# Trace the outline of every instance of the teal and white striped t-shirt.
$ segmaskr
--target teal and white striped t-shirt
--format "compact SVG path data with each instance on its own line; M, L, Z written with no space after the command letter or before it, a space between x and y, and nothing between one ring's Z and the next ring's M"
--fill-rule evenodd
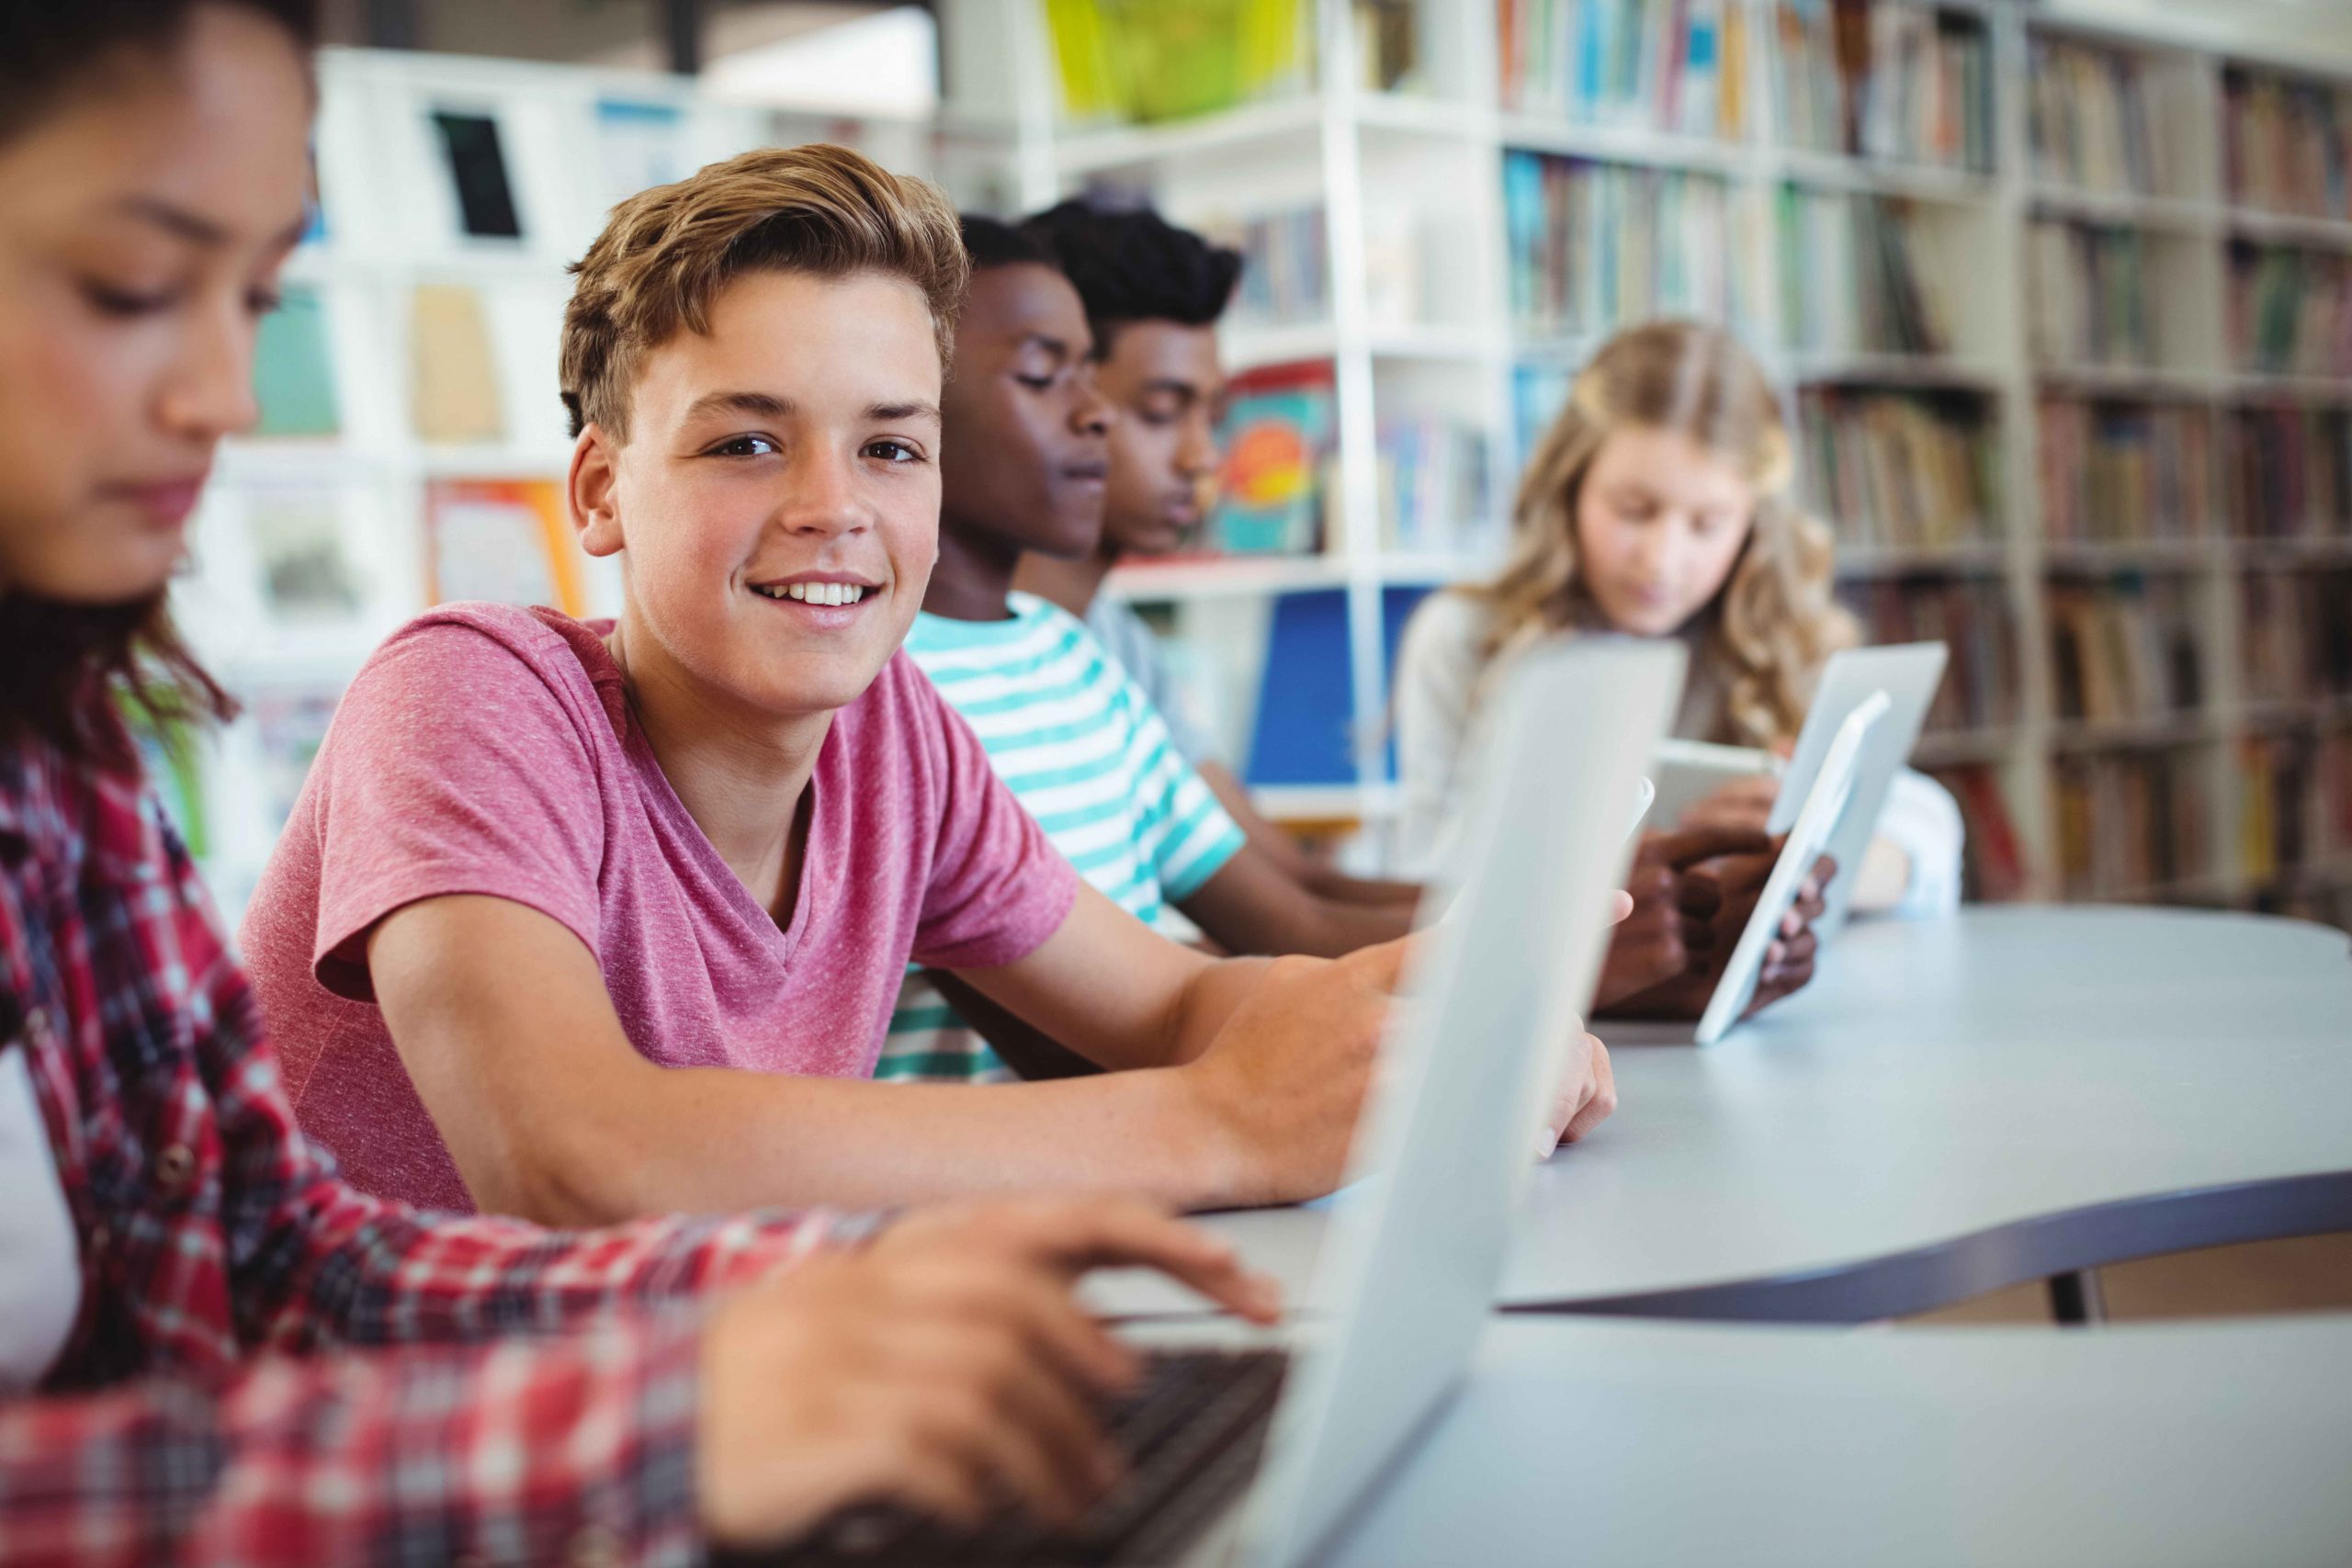
M1114 902L1146 923L1158 923L1168 905L1190 897L1241 849L1245 838L1190 763L1178 753L1151 703L1080 621L1046 601L1015 592L1007 621L967 622L920 614L905 645L910 655L978 735L995 771L1081 875ZM1009 1070L930 987L910 971L875 1073L876 1078L970 1081L1007 1078Z

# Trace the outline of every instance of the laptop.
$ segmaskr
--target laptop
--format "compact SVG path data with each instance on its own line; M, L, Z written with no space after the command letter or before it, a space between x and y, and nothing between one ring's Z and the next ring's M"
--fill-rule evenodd
M1450 883L1430 905L1448 913L1423 934L1394 1021L1312 1299L1329 1312L1295 1348L1154 1351L1144 1388L1103 1413L1133 1466L1128 1479L1072 1530L1047 1533L1009 1516L978 1536L951 1534L898 1509L849 1509L799 1545L751 1560L778 1564L1219 1564L1230 1568L1285 1568L1314 1558L1370 1487L1399 1460L1458 1383L1487 1318L1549 1091L1595 985L1608 932L1609 899L1630 859L1625 810L1679 694L1684 659L1679 644L1582 640L1532 651L1503 683L1488 752L1476 761Z
M1774 834L1789 831L1846 717L1874 694L1884 694L1889 703L1859 760L1850 802L1824 846L1840 869L1825 892L1825 913L1815 924L1816 935L1826 938L1838 929L1849 915L1857 876L1894 778L1913 752L1947 663L1948 649L1941 641L1849 649L1833 656L1825 668L1766 827Z

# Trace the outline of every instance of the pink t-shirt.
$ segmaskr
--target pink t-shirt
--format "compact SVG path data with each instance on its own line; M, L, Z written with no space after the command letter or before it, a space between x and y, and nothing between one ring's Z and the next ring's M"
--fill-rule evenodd
M438 895L485 894L518 901L560 921L594 953L628 1040L653 1062L833 1077L870 1075L909 960L947 968L995 966L1026 956L1059 928L1075 900L1076 875L992 771L979 743L905 654L896 654L860 699L836 714L813 773L808 843L789 930L757 905L684 809L628 711L622 675L593 626L551 612L469 604L443 606L408 624L376 651L347 691L247 913L239 939L302 1124L366 1190L432 1207L470 1210L472 1203L390 1041L366 971L365 937L380 919L407 904Z

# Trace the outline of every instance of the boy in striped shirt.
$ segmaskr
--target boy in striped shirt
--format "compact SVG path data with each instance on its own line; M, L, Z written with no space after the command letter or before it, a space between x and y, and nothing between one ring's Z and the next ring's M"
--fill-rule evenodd
M1171 739L1154 705L1080 621L1051 603L1010 590L1022 554L1087 555L1097 546L1105 502L1112 411L1094 388L1092 342L1080 299L1041 243L990 220L966 218L963 226L975 276L956 332L954 371L944 395L939 559L905 649L978 736L994 769L1088 882L1145 922L1166 924L1169 908L1230 952L1342 953L1406 931L1410 906L1353 907L1304 888L1249 841ZM992 1040L1030 1077L1066 1070L1069 1058L953 978L910 971L875 1076L885 1078L989 1081L1012 1075Z

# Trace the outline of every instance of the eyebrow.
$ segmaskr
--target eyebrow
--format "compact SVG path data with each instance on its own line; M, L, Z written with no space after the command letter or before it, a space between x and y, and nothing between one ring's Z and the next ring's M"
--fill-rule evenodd
M1023 347L1035 345L1067 359L1079 357L1071 343L1048 333L1033 332L1026 334L1023 341Z
M188 243L209 249L219 250L230 246L233 237L228 229L206 218L154 197L130 197L119 203L119 209L127 216L151 223ZM272 250L289 250L299 243L310 222L308 210L271 240Z
M733 390L707 393L689 406L684 418L690 422L715 413L733 413L776 421L788 420L798 412L794 400L765 392L748 390ZM919 400L870 403L862 412L865 419L884 422L927 420L935 424L942 423L941 412L933 403Z
M131 197L124 199L119 206L126 214L147 221L195 244L213 249L223 248L230 243L231 236L225 228L207 219L157 198L146 197Z
M743 390L708 392L695 400L686 411L685 418L690 421L716 413L741 413L761 418L780 420L791 418L797 407L791 400L763 392Z

